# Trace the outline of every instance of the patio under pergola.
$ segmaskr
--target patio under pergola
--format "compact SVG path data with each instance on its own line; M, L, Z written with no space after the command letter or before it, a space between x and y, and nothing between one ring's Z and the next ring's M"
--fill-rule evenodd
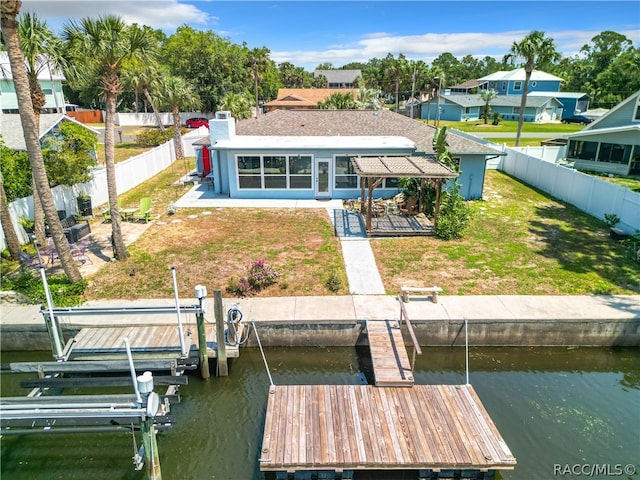
M423 184L427 182L436 190L435 213L436 219L439 212L442 185L448 181L457 178L458 174L434 158L425 156L380 156L376 157L352 157L351 161L356 174L361 178L361 203L360 212L365 218L366 230L368 235L389 235L432 234L434 225L426 217L418 218L409 214L405 215L390 214L387 210L383 216L376 219L376 225L372 228L372 215L374 200L373 195L375 188L379 187L385 178L419 178Z

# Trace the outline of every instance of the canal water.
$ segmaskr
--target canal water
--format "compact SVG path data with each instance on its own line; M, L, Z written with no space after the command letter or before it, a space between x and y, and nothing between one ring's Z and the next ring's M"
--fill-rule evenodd
M555 479L565 477L611 478L622 469L615 478L640 478L640 349L622 348L472 348L470 355L470 381L518 461L515 471L500 473L496 479ZM189 385L181 388L182 403L173 406L174 427L159 434L158 441L163 478L172 480L229 479L261 479L258 462L269 381L258 349L245 349L231 366L230 377L204 381L192 374ZM1 478L9 480L79 479L140 480L145 475L132 469L133 439L129 433L105 434L9 436L1 439ZM265 352L275 384L362 384L370 382L367 363L355 348L269 348ZM460 349L426 347L422 356L417 356L414 376L417 384L456 384L465 382L464 351ZM21 376L6 374L2 376L2 396L26 394L18 386ZM42 353L2 353L2 362L51 359L50 355Z

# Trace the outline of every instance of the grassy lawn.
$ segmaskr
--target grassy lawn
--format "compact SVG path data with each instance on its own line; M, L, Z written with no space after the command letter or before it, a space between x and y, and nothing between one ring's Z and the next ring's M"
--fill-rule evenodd
M640 266L624 256L621 245L609 238L608 231L602 222L527 186L497 171L488 171L485 186L485 201L474 202L475 217L463 240L446 242L431 238L383 239L371 242L386 290L391 293L400 291L402 285L442 286L445 294L506 294L637 294L640 290Z
M118 163L127 160L132 157L150 150L150 147L144 147L134 142L115 143L115 163ZM97 150L98 164L103 166L105 163L105 145L99 142Z
M194 285L205 284L210 291L220 289L224 292L233 280L245 276L252 263L262 259L279 274L276 284L261 291L258 296L327 295L332 293L324 284L333 272L340 278L342 286L335 294L348 294L346 278L342 262L339 241L335 236L326 211L315 209L229 209L217 209L209 215L203 215L203 210L179 210L177 214L163 219L164 225L154 224L129 250L130 256L127 261L106 264L89 282L85 298L152 298L172 296L170 266L176 266L181 297L192 298Z
M123 207L136 206L142 196L151 196L154 216L160 215L158 221L136 242L128 248L130 256L125 262L114 262L107 264L96 274L90 278L84 299L109 298L153 298L173 296L170 267L175 265L181 297L192 298L194 285L205 284L210 291L221 289L226 296L225 289L235 279L246 276L248 269L254 261L265 260L279 275L276 284L263 290L258 296L280 296L348 294L348 286L342 260L339 241L335 236L330 220L325 210L253 209L216 209L203 216L204 209L179 209L175 215L169 215L168 206L182 196L190 187L176 186L175 182L188 171L194 159L188 159L168 169L121 196ZM332 293L325 284L331 275L337 277L341 288Z
M542 141L548 140L548 137L541 137L537 138L521 138L519 147L530 146L535 146L540 147ZM492 138L486 139L494 143L500 145L505 144L509 147L515 147L515 137L505 137L503 138Z
M440 124L463 131L480 133L484 132L489 133L499 132L516 133L518 121L500 121L499 125L495 126L489 122L486 126L482 120L478 121L463 122L441 121ZM522 132L525 133L572 133L582 130L585 126L574 124L550 123L546 123L524 122Z

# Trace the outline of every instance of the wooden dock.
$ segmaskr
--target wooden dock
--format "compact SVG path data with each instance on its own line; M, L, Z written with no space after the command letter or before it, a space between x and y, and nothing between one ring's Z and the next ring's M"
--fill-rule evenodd
M123 339L128 337L132 354L137 358L144 356L148 356L156 358L165 357L174 358L180 356L181 350L177 325L150 325L148 326L109 327L92 327L84 328L75 336L70 355L70 359L77 360L115 358L123 358L126 354ZM207 333L207 356L215 359L217 348L215 328L208 328ZM197 335L185 335L185 349L197 355ZM226 345L227 358L239 358L239 347Z
M128 338L132 354L138 356L145 355L157 357L167 356L172 357L180 356L181 350L177 326L159 325L150 325L148 326L107 327L94 327L84 328L75 336L70 355L71 360L88 359L120 358L127 355L123 339ZM185 337L187 352L190 348L190 336Z
M516 461L473 389L471 385L417 385L410 388L380 388L364 385L297 385L293 386L271 386L269 393L260 464L261 471L334 471L395 469L408 470L416 469L437 471L446 469L479 470L514 469Z
M367 320L366 325L374 373L375 385L385 387L411 387L414 383L411 365L408 356L401 330L397 322L387 320L379 321L373 321Z

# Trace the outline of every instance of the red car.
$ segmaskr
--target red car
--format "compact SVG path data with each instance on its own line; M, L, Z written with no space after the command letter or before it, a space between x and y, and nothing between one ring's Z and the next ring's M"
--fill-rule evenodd
M185 124L187 128L198 128L204 126L209 127L209 119L202 117L193 117L195 118L190 118L186 120Z

